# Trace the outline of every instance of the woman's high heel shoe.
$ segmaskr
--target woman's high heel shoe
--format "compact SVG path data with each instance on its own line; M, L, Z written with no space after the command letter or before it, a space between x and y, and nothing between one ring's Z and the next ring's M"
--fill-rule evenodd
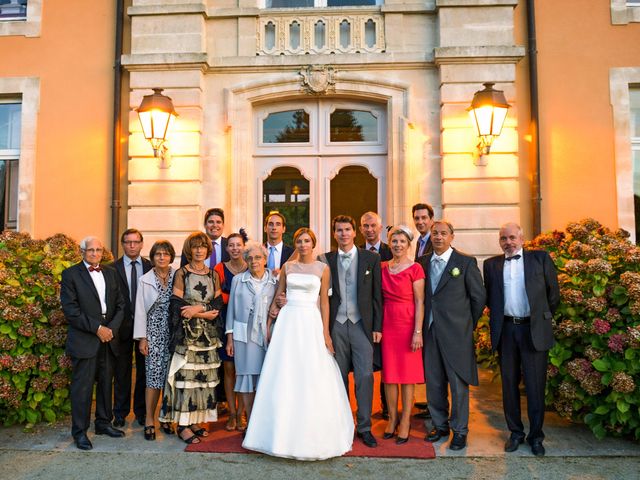
M410 435L410 429L411 431L410 427L409 430L407 434L407 437L402 437L398 436L396 439L396 444L400 445L403 444L407 443Z
M175 431L171 423L165 422L161 422L160 425L160 427L165 434L170 435L174 434L176 432Z
M386 430L383 434L383 439L387 439L385 440L392 439L397 433L397 431L399 422L396 422L395 426L392 432L386 432Z
M145 426L144 429L144 436L145 440L147 440L152 441L156 439L155 428L154 426Z

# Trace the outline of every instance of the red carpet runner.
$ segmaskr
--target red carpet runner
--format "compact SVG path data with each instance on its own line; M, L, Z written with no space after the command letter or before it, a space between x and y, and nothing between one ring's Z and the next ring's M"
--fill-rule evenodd
M375 414L372 419L372 431L378 442L378 448L368 448L358 439L354 437L353 450L345 455L359 457L419 458L428 459L435 458L435 452L431 443L424 441L425 431L424 421L413 418L409 441L402 445L396 445L395 439L385 440L382 437L387 421L381 419L379 415ZM242 435L238 431L228 432L223 429L226 421L226 416L217 422L209 425L210 436L202 439L202 443L186 446L186 452L213 453L255 453L242 448ZM377 387L379 383L379 376L376 372L373 412L380 412L380 406L379 393ZM353 408L354 396L352 391L350 396Z

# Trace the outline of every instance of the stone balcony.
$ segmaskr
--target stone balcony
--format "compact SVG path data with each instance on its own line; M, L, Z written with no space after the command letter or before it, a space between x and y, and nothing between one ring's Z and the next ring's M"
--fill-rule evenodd
M384 18L379 12L353 11L348 12L329 9L314 9L314 12L285 12L263 11L258 19L256 37L257 42L256 55L290 55L356 53L379 53L385 51Z

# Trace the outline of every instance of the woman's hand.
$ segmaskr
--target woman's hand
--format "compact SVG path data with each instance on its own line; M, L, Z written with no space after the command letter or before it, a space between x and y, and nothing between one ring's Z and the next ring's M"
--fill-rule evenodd
M232 333L228 333L227 335L226 352L228 356L232 357L234 356L234 352L233 335Z
M414 332L411 343L411 348L413 352L414 352L423 347L423 344L422 333Z
M190 306L185 306L181 307L181 316L184 318L189 319L193 318L196 314L201 313L203 313L203 306L201 305L188 305Z
M149 355L148 354L148 342L146 338L143 338L139 340L139 351L145 356Z
M324 334L325 345L328 351L333 355L335 355L335 352L330 334L326 331Z

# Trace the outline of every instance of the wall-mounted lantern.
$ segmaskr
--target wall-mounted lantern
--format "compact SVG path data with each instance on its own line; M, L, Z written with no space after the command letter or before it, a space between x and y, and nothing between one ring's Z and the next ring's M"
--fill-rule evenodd
M139 118L145 138L150 142L154 152L154 157L160 158L160 168L168 168L170 165L170 159L167 146L165 142L167 133L178 115L174 108L171 98L162 94L163 89L159 88L153 88L154 93L143 97L141 104L137 110Z
M487 160L484 156L489 154L492 143L496 137L500 135L507 113L510 106L507 102L503 91L497 90L493 88L494 82L487 82L483 84L485 88L475 92L471 105L467 110L474 122L479 141L474 157L474 162L478 165L487 165Z

